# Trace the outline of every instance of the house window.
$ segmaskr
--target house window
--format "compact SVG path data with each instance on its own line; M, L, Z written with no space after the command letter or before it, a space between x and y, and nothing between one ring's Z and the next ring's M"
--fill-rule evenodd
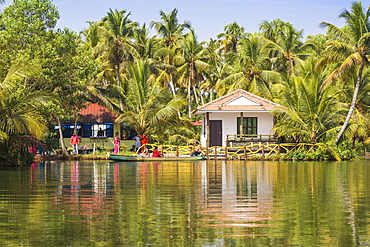
M92 124L83 124L82 138L83 137L90 137L92 132Z
M74 129L75 125L73 124L62 124L62 133L64 138L70 138L73 134L75 132ZM80 135L81 127L80 125L77 125L77 132L76 130L77 135ZM59 128L60 127L56 126L54 128L57 132L59 135Z
M105 137L113 137L113 124L107 123L102 124L78 123L77 126L77 135L84 138L97 137L98 135L98 131L101 130L103 134L102 136ZM75 126L72 122L72 124L62 124L62 129L64 139L65 138L69 138L73 135ZM55 130L57 131L59 126L55 126Z
M237 134L258 135L257 134L257 117L244 117L242 122L241 124L241 119L239 116L237 119ZM240 126L242 123L242 129L243 133L240 133Z
M113 124L92 124L91 127L91 136L98 137L96 136L113 137ZM99 130L100 131L102 132L102 135L98 135Z

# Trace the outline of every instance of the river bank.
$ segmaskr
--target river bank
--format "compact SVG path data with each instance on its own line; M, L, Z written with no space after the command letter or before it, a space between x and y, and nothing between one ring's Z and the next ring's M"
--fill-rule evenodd
M34 162L46 161L65 160L73 161L74 160L108 160L107 156L102 154L98 155L82 154L78 154L80 155L71 155L67 156L61 155L38 155L34 157ZM285 159L282 157L275 157L273 156L265 157L257 155L253 155L243 159L246 160L288 160L290 159ZM366 152L366 153L359 156L358 159L363 160L370 160L370 152ZM240 157L226 157L223 155L220 156L215 159L235 159L239 161Z
M72 155L68 156L60 155L37 155L39 156L35 156L34 160L35 162L46 161L65 160L107 160L107 159L106 155Z

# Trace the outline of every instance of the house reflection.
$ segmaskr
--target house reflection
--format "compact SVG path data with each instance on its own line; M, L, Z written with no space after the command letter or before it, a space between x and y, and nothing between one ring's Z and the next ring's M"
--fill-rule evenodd
M106 206L114 196L112 192L113 188L112 184L114 175L110 173L110 168L108 164L104 165L100 164L86 165L82 165L77 161L75 162L71 162L51 163L50 166L54 173L56 186L55 187L52 205L52 209L60 211L65 215L79 215L81 218L77 220L84 222L92 222L103 221L102 217L90 217L92 216L107 215ZM71 218L72 222L76 220L75 218ZM91 174L91 176L85 176L86 174ZM88 177L92 179L87 180Z
M267 165L262 164L232 163L227 161L203 162L200 167L196 172L200 185L195 187L201 191L195 192L199 220L209 227L219 227L223 228L233 226L256 227L265 226L270 217L272 211L273 195L272 186L273 182Z
M217 227L224 228L233 226L251 228L265 226L272 212L274 175L275 166L269 166L263 162L206 161L192 162L170 162L166 163L150 162L144 162L132 164L81 162L55 162L30 166L31 181L34 187L47 183L54 189L50 198L52 210L68 215L80 215L80 221L101 222L107 214L113 214L115 209L130 204L130 208L142 207L148 212L154 209L150 207L163 208L159 205L166 205L162 213L168 212L167 204L168 196L172 197L174 202L180 202L179 194L192 199L182 206L187 207L200 227ZM124 217L122 211L119 217Z

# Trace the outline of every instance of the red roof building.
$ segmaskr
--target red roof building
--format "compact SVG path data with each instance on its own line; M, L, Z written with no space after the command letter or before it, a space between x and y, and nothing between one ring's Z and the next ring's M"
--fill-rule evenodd
M93 138L97 137L100 138L113 137L116 132L120 132L119 124L115 124L115 121L118 115L111 112L104 107L96 103L89 103L86 108L81 109L79 115L76 120L77 124L77 130L78 135L82 138ZM63 130L63 137L69 138L74 132L75 119L70 119L62 124Z
M96 103L91 103L85 108L80 111L80 114L78 119L78 123L114 123L116 118L119 116L109 111L104 107L103 107Z

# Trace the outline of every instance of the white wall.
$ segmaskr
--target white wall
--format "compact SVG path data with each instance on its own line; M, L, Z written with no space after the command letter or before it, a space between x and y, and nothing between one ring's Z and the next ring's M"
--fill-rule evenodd
M219 112L217 113L210 113L209 116L210 120L222 120L222 146L226 147L226 135L233 135L237 134L237 118L240 117L240 112L236 112L224 113ZM257 125L258 129L257 135L266 135L273 134L271 131L273 127L273 115L268 112L243 112L243 117L257 117ZM202 133L201 142L202 146L206 146L206 135ZM205 120L203 118L203 124L205 124Z

